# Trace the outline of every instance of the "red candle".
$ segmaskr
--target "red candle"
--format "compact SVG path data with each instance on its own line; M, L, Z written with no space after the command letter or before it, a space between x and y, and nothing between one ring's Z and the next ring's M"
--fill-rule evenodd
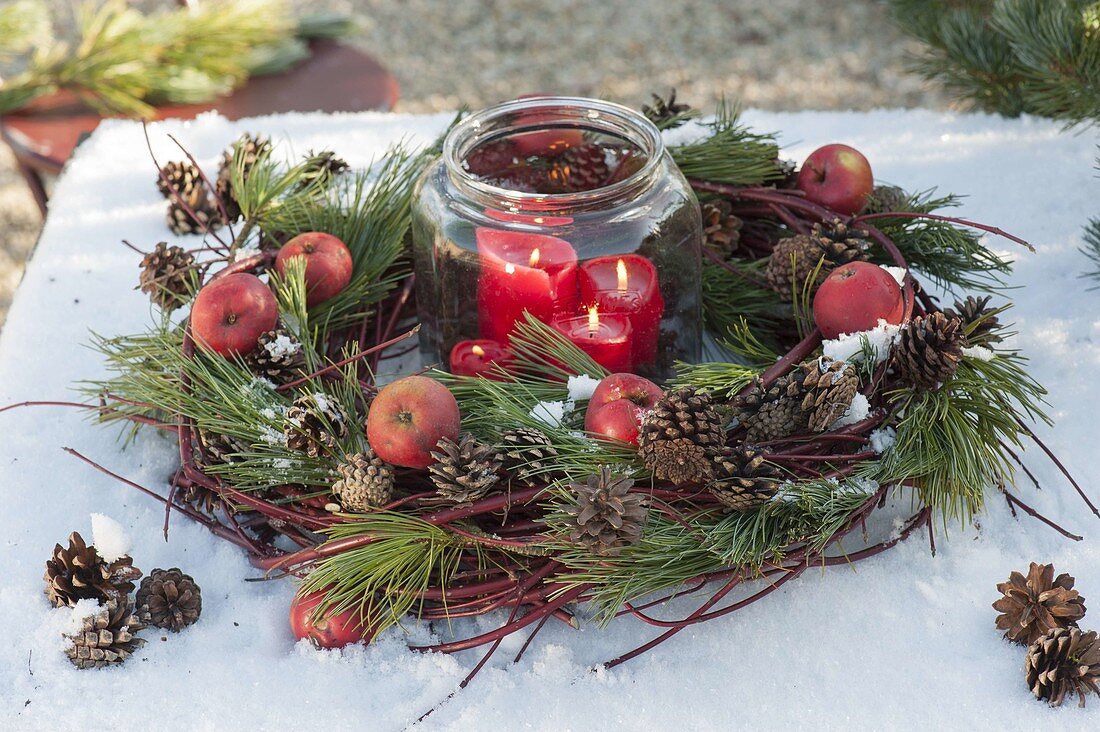
M456 344L450 354L450 372L456 375L467 376L481 376L494 380L503 380L504 377L496 367L507 368L511 360L511 352L506 348L496 341L487 339L465 340Z
M581 265L579 278L581 303L598 305L601 318L605 313L625 316L631 324L633 333L633 359L635 366L655 364L660 323L664 308L656 269L650 260L638 254L624 254L593 259Z
M614 373L632 371L634 367L632 355L632 328L628 317L618 314L606 314L599 312L597 305L589 306L587 315L557 318L552 324L554 328L605 368Z
M542 322L549 322L558 314L576 311L578 301L577 280L577 255L571 244L561 238L540 234L482 228L477 229L476 238L480 261L480 273L478 285L478 312L481 337L507 343L517 322L522 322L524 310Z

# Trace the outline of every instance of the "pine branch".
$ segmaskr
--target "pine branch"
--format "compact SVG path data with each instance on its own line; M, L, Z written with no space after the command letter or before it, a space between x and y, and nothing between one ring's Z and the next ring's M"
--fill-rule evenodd
M718 108L714 119L706 124L711 133L702 140L668 147L671 157L686 177L736 185L750 185L763 183L781 178L782 174L778 165L778 146L773 135L754 133L740 123L740 111L737 106L723 101Z

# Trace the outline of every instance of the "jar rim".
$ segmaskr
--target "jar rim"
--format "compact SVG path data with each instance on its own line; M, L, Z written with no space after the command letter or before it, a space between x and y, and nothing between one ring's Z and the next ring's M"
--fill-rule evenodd
M624 105L597 99L572 96L543 95L512 100L487 107L465 117L448 132L443 142L442 157L449 174L457 183L478 194L507 202L520 209L532 205L538 209L557 205L575 207L602 202L635 188L643 181L649 179L660 165L665 152L664 142L659 129L644 115ZM519 191L494 185L469 172L462 164L467 154L485 141L483 130L492 127L491 123L503 117L553 109L560 113L564 108L583 112L583 121L587 126L605 129L625 137L648 157L642 167L619 181L587 191L564 193L538 193ZM560 115L554 118L541 120L535 124L514 127L515 132L532 131L568 118ZM621 127L612 129L611 122L618 122Z

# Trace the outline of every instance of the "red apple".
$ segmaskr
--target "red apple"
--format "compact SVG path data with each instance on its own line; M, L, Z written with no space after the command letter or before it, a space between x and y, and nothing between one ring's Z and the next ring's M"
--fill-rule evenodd
M642 417L645 411L650 410L663 395L661 388L645 378L629 373L615 373L603 379L594 391L587 408L585 419L585 429L589 432L616 440L636 444Z
M559 155L569 148L584 144L583 130L560 127L547 129L513 135L510 139L517 154L522 157L537 155L547 157L553 157ZM518 115L514 124L523 125L553 124L556 115L548 111L534 111L530 113ZM548 96L544 94L524 94L516 99L532 99Z
M190 317L192 337L205 349L227 357L247 353L254 349L261 335L275 328L278 320L278 304L270 288L254 275L247 273L237 273L214 279L200 290L192 306Z
M858 150L843 144L831 144L816 149L804 162L798 174L797 185L809 201L819 204L845 215L854 215L863 209L873 189L873 173L867 160Z
M353 607L338 614L328 613L319 618L314 617L316 608L321 604L324 597L324 591L318 591L304 596L296 595L291 603L289 615L292 632L297 640L308 638L315 647L324 648L339 648L358 642L369 643L373 638L376 631L365 626L359 616L358 607Z
M367 436L369 444L381 459L398 466L423 469L434 461L430 453L442 438L457 439L460 428L460 416L457 402L449 390L439 382L423 376L410 376L394 382L382 388L370 406L367 419Z
M305 258L305 282L307 290L307 306L312 307L333 297L346 288L352 278L353 262L349 249L339 238L323 232L305 232L294 237L279 249L275 262L275 269L281 276L285 276L286 263L292 258L301 256Z
M900 324L904 316L904 299L901 288L893 276L877 264L856 261L834 269L819 287L814 298L813 307L815 321L824 338L833 339L844 333L854 333L872 329L877 326L880 319L892 324Z

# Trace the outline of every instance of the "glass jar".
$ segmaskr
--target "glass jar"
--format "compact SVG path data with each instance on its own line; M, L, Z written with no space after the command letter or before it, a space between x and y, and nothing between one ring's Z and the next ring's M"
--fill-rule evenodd
M441 157L426 170L419 184L411 218L422 359L459 373L479 373L488 362L506 362L514 325L528 313L555 328L612 372L632 372L655 378L668 377L676 360L698 361L701 345L701 223L697 199L665 149L659 130L641 114L620 105L592 99L546 96L506 102L468 116L447 134Z

